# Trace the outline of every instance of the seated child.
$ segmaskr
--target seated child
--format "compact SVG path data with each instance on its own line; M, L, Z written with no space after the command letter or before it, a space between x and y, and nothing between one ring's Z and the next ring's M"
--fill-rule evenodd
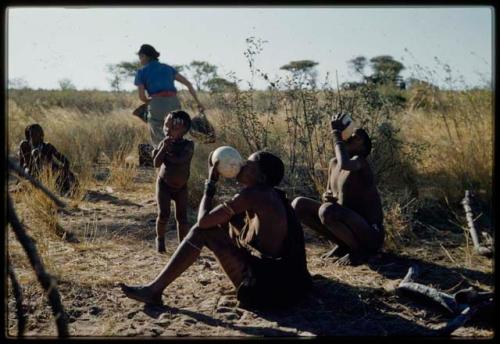
M69 160L51 144L44 142L44 133L42 127L38 124L30 124L25 129L25 140L21 141L18 152L20 164L24 171L34 177L38 177L44 168L50 168L56 176L56 186L60 194L67 195L73 192L78 184L76 178L69 168Z
M189 130L191 126L191 118L187 113L181 110L171 112L165 117L163 129L165 137L153 151L153 163L156 168L160 167L156 185L156 194L158 209L158 215L156 221L156 245L157 251L161 253L165 252L165 234L170 213L170 204L172 199L175 204L175 216L177 223L177 231L179 243L186 236L189 230L189 225L187 221L187 216L188 194L187 184L190 174L190 165L194 150L194 142L183 138L183 137Z

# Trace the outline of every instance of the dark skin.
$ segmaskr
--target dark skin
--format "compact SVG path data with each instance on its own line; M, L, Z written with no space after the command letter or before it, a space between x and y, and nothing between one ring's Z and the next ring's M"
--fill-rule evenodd
M29 141L23 140L20 145L19 151L20 163L23 168L27 169L27 172L31 174L36 173L35 169L41 168L45 164L54 162L54 157L62 165L62 169L65 173L69 171L69 160L52 145L48 142L43 150L40 145L44 143L44 135L38 131L33 131L30 135Z
M178 234L179 243L184 238L190 228L187 219L188 193L186 186L189 178L190 170L190 165L194 150L194 145L192 141L184 140L183 137L186 133L187 129L180 118L173 118L172 114L165 116L164 129L165 138L160 144L158 148L153 151L153 162L155 167L160 167L157 184L156 194L158 205L158 215L156 221L157 240L164 240L167 225L170 214L170 203L172 199L175 204L175 214L177 222ZM161 242L159 251L164 252L164 246ZM166 189L161 186L166 184ZM165 182L161 185L158 183Z
M334 118L331 123L333 135L338 143L335 144L335 158L331 159L328 173L329 177L326 190L322 197L322 202L303 197L296 198L292 203L298 217L301 222L319 233L336 245L333 250L324 255L323 258L342 257L335 262L340 265L357 265L367 256L377 250L376 246L381 244L381 233L373 229L371 225L376 223L380 228L383 221L383 215L380 197L376 188L372 171L366 159L366 150L363 137L355 132L344 142L341 142L340 122Z
M151 304L161 304L161 297L164 289L171 283L183 272L193 264L198 257L203 246L207 246L215 255L224 270L236 288L241 284L247 264L245 258L229 237L229 223L234 226L236 231L241 230L245 222L241 220L244 216L251 229L256 232L259 239L259 250L264 254L271 256L279 256L287 231L287 222L286 209L273 188L265 183L265 176L260 170L253 154L248 159L236 178L244 187L241 192L235 195L231 201L227 202L227 206L222 204L212 207L213 195L206 191L200 203L197 224L192 227L188 235L181 243L165 267L150 284L142 286L132 286L120 285L125 294L132 299ZM209 179L215 184L218 180L217 164L211 165L209 156ZM227 211L228 206L232 211Z

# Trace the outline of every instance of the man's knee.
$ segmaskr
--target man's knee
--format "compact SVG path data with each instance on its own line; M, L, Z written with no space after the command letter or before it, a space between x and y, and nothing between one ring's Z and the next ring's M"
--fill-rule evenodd
M333 221L338 221L342 220L343 216L343 214L342 210L338 205L329 203L325 203L320 206L320 207L318 211L318 215L320 219L321 222L326 225L327 224Z
M294 210L296 214L299 219L303 217L305 208L305 202L308 200L304 197L296 197L291 203L291 205Z

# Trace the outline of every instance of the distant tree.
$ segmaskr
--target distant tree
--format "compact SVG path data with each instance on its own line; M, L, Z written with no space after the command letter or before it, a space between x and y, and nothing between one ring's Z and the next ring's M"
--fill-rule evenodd
M353 69L355 73L356 73L364 77L365 75L364 70L368 62L365 56L358 56L348 61L349 67Z
M189 71L195 83L195 85L198 90L202 90L206 82L216 77L217 75L217 66L213 65L208 62L204 61L198 61L194 60L188 65L186 67Z
M207 87L210 92L222 92L237 89L237 87L236 83L232 82L220 77L215 77L205 82L205 86Z
M76 90L76 86L73 83L69 78L63 78L58 81L60 89L63 90Z
M301 84L307 81L313 86L317 85L316 84L317 72L314 67L320 63L310 60L300 60L296 61L292 61L287 64L280 67L280 69L285 70L291 72L294 79L298 80Z
M107 70L112 76L108 79L110 83L111 88L116 91L119 91L123 82L128 79L134 78L136 72L141 66L140 61L136 61L132 62L123 61L117 64L107 64Z
M386 55L380 55L370 59L371 66L373 73L370 77L371 81L375 83L384 84L390 84L397 85L399 77L399 73L405 68L401 62L394 60L392 56Z
M14 78L8 80L8 88L11 89L29 89L29 86L27 81L23 78Z

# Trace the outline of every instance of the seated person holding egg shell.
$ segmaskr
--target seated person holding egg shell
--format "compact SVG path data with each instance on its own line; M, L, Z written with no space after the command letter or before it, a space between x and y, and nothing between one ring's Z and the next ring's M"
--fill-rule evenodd
M209 178L205 183L205 190L199 208L197 224L192 227L165 267L152 282L141 286L120 285L124 293L130 298L150 304L161 304L163 290L195 262L204 246L212 251L237 291L237 297L241 305L254 306L271 306L289 304L305 294L311 284L311 278L307 268L302 227L283 191L276 188L284 174L284 165L278 157L268 152L261 151L253 153L244 164L239 154L234 148L225 146L217 149L209 156ZM236 178L239 183L243 184L243 189L230 200L214 207L212 203L219 175Z
M298 197L291 203L298 217L301 222L325 237L336 245L332 250L323 256L323 258L338 257L337 264L342 265L357 265L366 257L375 253L383 246L384 239L383 216L381 201L367 157L371 151L371 141L366 131L360 128L355 128L350 116L344 113L340 113L332 118L331 124L333 136L335 141L335 158L331 159L329 166L327 187L321 202L305 197Z

